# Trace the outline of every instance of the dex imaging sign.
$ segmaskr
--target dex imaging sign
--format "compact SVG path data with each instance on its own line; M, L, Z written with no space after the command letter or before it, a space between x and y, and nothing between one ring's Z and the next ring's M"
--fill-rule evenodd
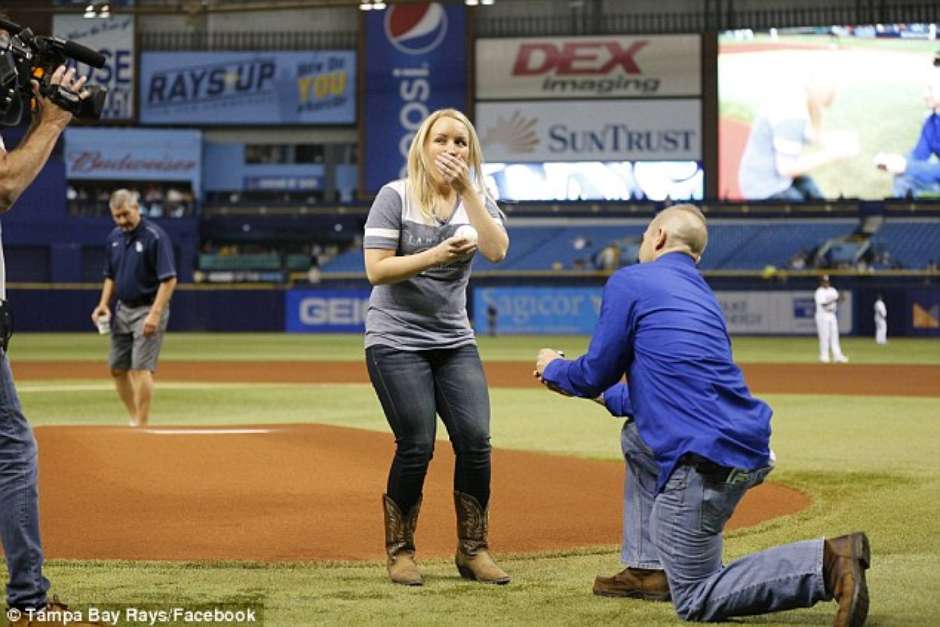
M637 37L618 36L608 37L547 37L508 39L479 39L476 43L476 65L486 70L477 72L476 90L478 99L558 99L639 98L670 96L697 96L701 94L700 41L698 35L666 35Z
M285 321L286 331L318 333L331 332L363 332L370 291L366 290L291 290L286 292Z

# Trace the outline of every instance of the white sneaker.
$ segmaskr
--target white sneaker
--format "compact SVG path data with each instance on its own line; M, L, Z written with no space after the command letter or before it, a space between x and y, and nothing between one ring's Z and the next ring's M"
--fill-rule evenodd
M843 355L841 355L837 357L836 356L835 361L838 363L848 363L849 361L848 357Z
M822 363L830 363L830 360L828 356L821 356L818 360Z

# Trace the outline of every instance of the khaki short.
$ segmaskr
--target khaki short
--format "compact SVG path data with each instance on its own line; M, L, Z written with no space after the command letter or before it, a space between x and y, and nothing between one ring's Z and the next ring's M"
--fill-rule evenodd
M128 307L118 302L115 312L112 328L109 358L109 366L115 370L156 370L156 365L169 318L169 307L164 308L159 327L155 333L149 337L143 336L143 324L151 308L149 305L138 307Z

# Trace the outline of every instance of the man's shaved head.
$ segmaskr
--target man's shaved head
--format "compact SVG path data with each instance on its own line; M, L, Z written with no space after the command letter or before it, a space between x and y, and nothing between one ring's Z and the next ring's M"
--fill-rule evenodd
M655 216L649 225L642 241L640 260L644 262L650 261L667 252L685 252L698 261L707 246L708 237L705 217L699 208L690 204L680 204L665 209Z

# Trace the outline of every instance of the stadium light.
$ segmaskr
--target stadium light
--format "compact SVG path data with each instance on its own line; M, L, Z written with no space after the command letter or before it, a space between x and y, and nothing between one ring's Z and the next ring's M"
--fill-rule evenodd
M90 0L86 6L82 17L89 19L100 18L106 19L111 17L110 10L110 2L105 0L99 4L99 0Z
M481 4L484 5L493 5L495 1L496 0L481 0Z
M363 11L368 11L372 10L373 7L370 1L366 0L363 0L359 6L359 9Z
M382 0L374 0L373 9L376 10L383 10L387 7L386 3Z

